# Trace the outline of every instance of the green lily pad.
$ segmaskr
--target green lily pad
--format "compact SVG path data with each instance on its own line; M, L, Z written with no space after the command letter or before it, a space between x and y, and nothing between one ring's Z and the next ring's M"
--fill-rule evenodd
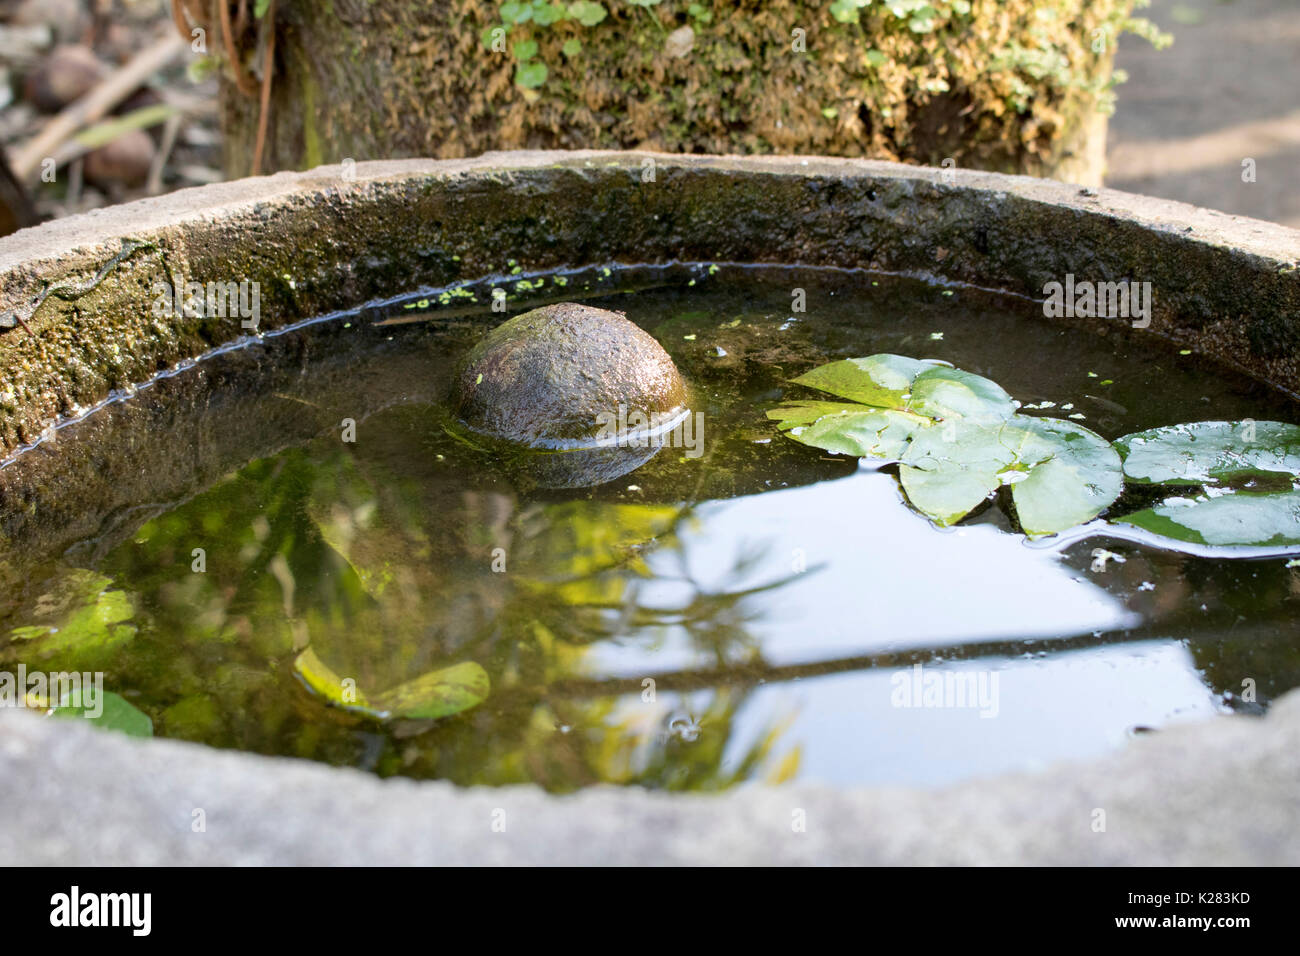
M1103 438L1075 423L1056 419L1017 416L1001 422L983 423L960 420L935 426L916 435L902 462L900 477L910 503L940 525L950 525L961 519L1002 485L1010 485L1022 529L1031 536L1054 533L1091 520L1112 503L1122 491L1123 479L1119 456Z
M900 459L917 428L931 427L930 419L893 409L871 408L857 404L808 401L793 403L767 413L787 436L806 445L823 449L832 453L894 461Z
M1116 519L1116 523L1132 525L1179 541L1218 546L1285 546L1300 545L1300 489L1278 493L1239 492L1208 497L1168 499L1157 506Z
M1024 478L1011 482L1011 492L1020 526L1030 536L1055 533L1090 521L1117 499L1123 488L1123 470L1119 454L1104 438L1078 424L1064 420L1018 416L1015 421L1019 439L1016 454L1017 460L1028 468Z
M931 366L917 375L912 384L910 397L906 406L908 410L937 419L961 418L972 422L993 423L1007 419L1016 412L1016 404L1008 393L991 380L962 370L945 366Z
M114 692L102 692L100 699L94 701L94 708L84 705L82 692L76 691L67 696L52 712L51 716L62 719L78 718L87 720L99 728L118 731L134 737L151 737L153 733L153 724L150 717ZM99 710L98 716L91 716L90 710Z
M1268 421L1258 422L1238 422L1211 421L1160 427L1122 437L1114 443L1123 457L1125 474L1133 482L1143 484L1206 485L1264 474L1286 474L1300 477L1300 426Z
M909 503L941 526L948 526L960 520L983 501L1004 482L1003 473L1015 462L1015 451L1002 441L1003 424L953 423L918 432L903 458L900 468L900 478Z
M924 372L935 367L932 363L886 353L832 362L814 369L792 380L793 383L816 389L838 397L876 407L904 409L914 381Z
M960 521L999 487L1009 483L1023 529L1030 535L1053 533L1094 518L1120 495L1123 481L1120 457L1102 437L1072 422L1020 416L1013 398L992 380L950 366L887 354L831 362L799 377L793 382L864 404L811 401L792 402L767 413L788 438L832 452L901 462L900 477L910 504L942 526Z

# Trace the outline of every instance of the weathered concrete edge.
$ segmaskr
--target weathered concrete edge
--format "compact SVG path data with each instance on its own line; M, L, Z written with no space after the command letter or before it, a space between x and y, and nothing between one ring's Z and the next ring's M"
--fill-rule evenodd
M1284 264L1300 264L1300 230L1178 202L1108 189L1093 190L1045 179L961 169L942 170L880 161L827 157L747 156L702 156L632 151L496 151L463 160L394 160L361 162L350 168L348 181L339 165L199 186L57 220L0 238L0 273L68 252L108 248L113 241L172 226L188 220L240 215L265 202L311 190L416 177L451 178L464 175L563 166L618 164L636 167L649 157L666 167L726 169L808 176L868 175L884 179L901 179L1012 194L1040 202L1062 205L1087 214L1128 218L1150 228L1188 230L1193 241L1233 246Z
M418 865L504 864L535 865L879 864L1030 865L1279 865L1300 863L1300 763L1300 691L1278 700L1266 718L1231 717L1165 730L1098 761L966 783L940 791L751 786L719 796L679 795L602 787L556 798L532 787L458 789L448 783L387 780L298 760L219 751L171 740L145 741L12 711L0 714L0 780L5 790L0 825L0 861L11 864ZM203 810L204 832L195 832L196 810Z

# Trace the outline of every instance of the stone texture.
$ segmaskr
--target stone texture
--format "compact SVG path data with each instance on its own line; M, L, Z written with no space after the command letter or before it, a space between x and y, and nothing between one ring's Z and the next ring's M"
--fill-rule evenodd
M472 348L457 373L453 400L458 415L471 429L496 438L534 448L566 448L595 441L603 415L617 421L622 407L625 416L640 415L653 424L673 419L686 405L686 388L670 357L654 338L617 312L571 303L561 303L530 310L498 326Z
M1119 753L1088 764L1061 765L1042 773L973 781L940 791L885 789L838 790L815 786L751 787L709 797L597 788L557 799L533 787L458 789L451 784L387 780L301 761L218 751L170 740L144 741L13 710L0 712L0 774L5 796L0 821L0 862L31 865L274 864L282 865L455 864L590 865L722 864L1257 865L1300 864L1300 691L1278 700L1266 718L1223 717L1138 738ZM194 809L203 809L207 831L193 832ZM806 817L806 832L795 832L792 823L798 810ZM1105 812L1105 832L1092 830L1097 809Z

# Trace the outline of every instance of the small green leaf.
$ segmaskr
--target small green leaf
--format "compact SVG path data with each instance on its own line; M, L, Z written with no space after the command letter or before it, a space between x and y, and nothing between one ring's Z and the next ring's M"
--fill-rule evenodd
M557 2L534 2L532 18L534 22L540 26L549 26L566 18L567 14L564 4Z
M582 44L580 40L575 37L567 40L562 47L562 52L565 57L571 59L577 56L582 51Z
M1278 422L1236 422L1210 421L1161 427L1125 436L1114 442L1124 459L1124 471L1129 479L1140 484L1204 485L1265 474L1300 476L1300 427Z
M604 6L598 2L589 2L589 0L579 0L568 5L568 15L584 26L590 27L598 24L606 18L607 12Z
M1221 494L1215 497L1171 498L1156 506L1113 520L1180 541L1217 546L1300 546L1300 491L1261 494L1248 492Z
M515 58L521 62L529 60L538 54L538 43L533 40L524 40L516 43L512 48L512 52Z
M52 712L53 717L64 719L77 718L87 719L96 727L118 731L134 737L152 737L154 724L149 716L135 707L118 694L111 692L102 692L100 699L94 699L92 695L77 691L67 696ZM90 697L94 706L88 706L83 702ZM98 716L91 716L91 711L99 711Z
M533 8L531 4L509 0L500 6L500 15L503 21L509 24L517 24L525 22L532 18Z
M691 3L688 8L688 14L703 24L711 23L713 19L713 12L699 3Z
M490 691L489 677L485 670L476 662L465 662L444 669L428 673L375 697L373 703L377 709L392 716L415 719L434 719L452 715L473 708L486 699Z
M548 67L542 62L528 62L517 67L515 80L518 85L526 89L536 89L544 84L548 75Z
M830 11L835 20L842 23L858 23L860 19L859 10L869 4L872 0L835 0L830 7Z

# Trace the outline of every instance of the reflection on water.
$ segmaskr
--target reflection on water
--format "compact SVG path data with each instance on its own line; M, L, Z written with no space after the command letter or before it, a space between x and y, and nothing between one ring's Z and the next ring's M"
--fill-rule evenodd
M994 377L1025 401L1086 402L1087 377L1067 385L987 346L1012 329L1034 354L1061 355L1126 387L1153 373L1150 353L1042 323L1002 302L944 297L928 286L895 280L883 301L866 278L841 278L816 317L785 314L786 287L739 280L710 292L643 291L619 305L656 332L690 379L707 428L703 459L666 450L635 472L596 489L544 490L518 483L489 456L456 440L425 393L357 414L357 441L345 443L330 423L313 440L235 467L225 478L121 535L122 513L61 559L42 558L11 579L0 665L105 671L108 688L126 694L167 736L466 784L534 781L559 792L603 782L710 791L748 780L934 784L1101 752L1122 744L1130 731L1234 708L1251 711L1300 682L1292 609L1299 587L1284 561L1218 561L1104 541L1124 561L1095 562L1095 539L1053 551L1026 546L994 508L944 533L906 508L893 477L774 438L762 412L783 397L782 380L830 357L918 349ZM377 720L333 707L298 681L293 661L307 646L338 676L381 690L466 660L486 668L492 691L481 705L444 720ZM1160 376L1159 405L1110 401L1108 434L1196 416L1204 376L1172 369ZM1215 384L1216 417L1280 417L1245 385ZM431 367L454 359L427 328L410 329L406 354L428 348ZM310 398L323 423L344 391Z

